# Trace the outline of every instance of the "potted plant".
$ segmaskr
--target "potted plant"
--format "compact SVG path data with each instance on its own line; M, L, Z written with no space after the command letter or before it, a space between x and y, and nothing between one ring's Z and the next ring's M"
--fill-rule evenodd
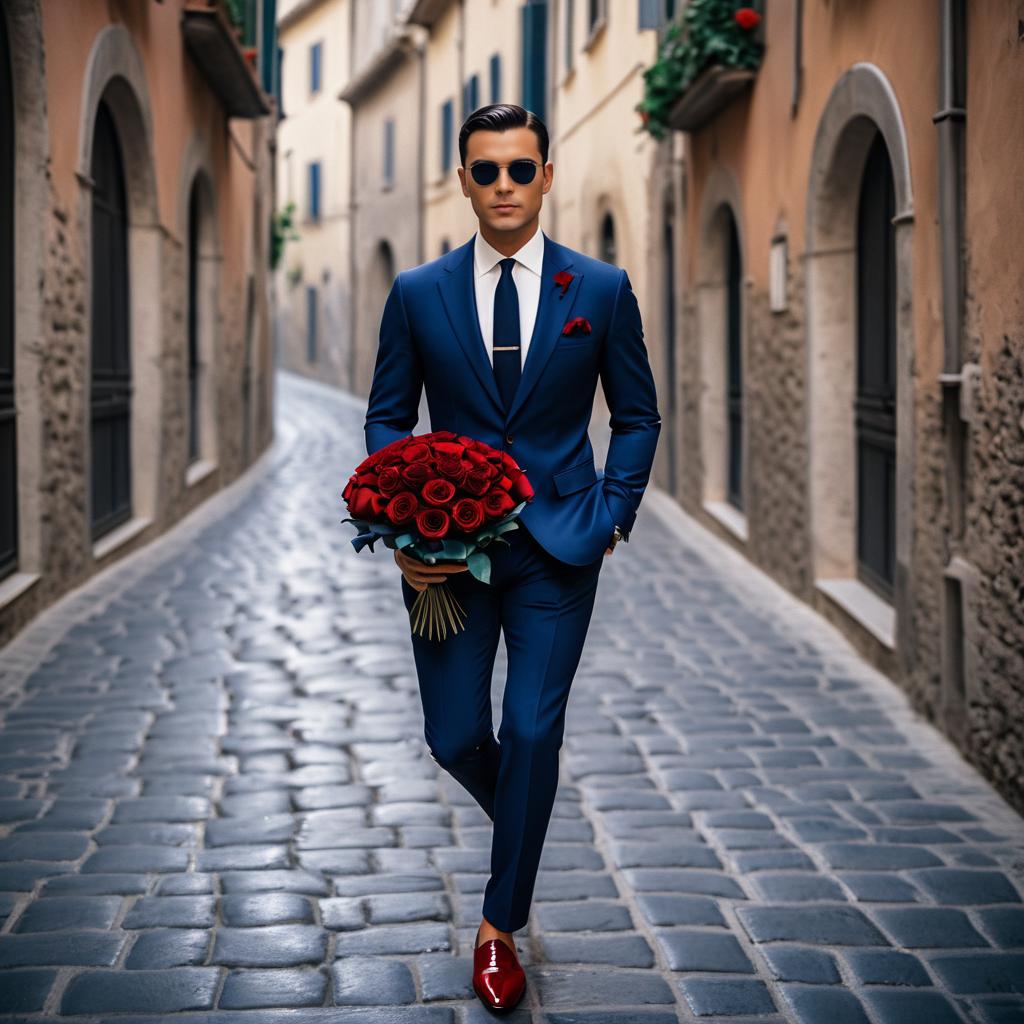
M642 123L641 129L662 140L671 128L693 132L715 116L734 96L751 82L762 58L763 42L757 30L762 20L759 12L752 7L736 5L735 0L690 0L681 18L669 25L662 42L657 61L644 71L645 95L637 107Z

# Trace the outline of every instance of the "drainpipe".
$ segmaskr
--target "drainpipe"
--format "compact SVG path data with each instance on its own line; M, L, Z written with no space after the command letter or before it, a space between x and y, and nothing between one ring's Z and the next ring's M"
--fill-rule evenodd
M973 411L980 370L976 364L965 364L963 339L965 292L964 248L966 76L966 0L941 0L939 108L933 119L938 129L939 170L939 199L938 203L943 326L943 368L939 378L942 395L942 411L946 450L946 496L949 513L950 540L957 546L962 540L965 524L965 490L967 431Z
M939 215L943 300L944 374L958 374L961 368L964 291L962 248L963 236L966 62L965 47L965 0L941 0L941 40L939 98L940 108L933 118L938 128L939 154Z

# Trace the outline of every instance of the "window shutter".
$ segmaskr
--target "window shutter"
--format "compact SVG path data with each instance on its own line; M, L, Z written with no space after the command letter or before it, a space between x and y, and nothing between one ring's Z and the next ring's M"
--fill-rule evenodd
M496 53L490 57L490 103L496 103L500 102L501 80L501 61L500 54Z
M441 168L443 174L451 168L453 140L453 100L447 99L442 106L441 149Z
M661 27L664 5L664 0L638 0L638 30L655 29Z
M529 0L522 9L522 105L533 112L543 121L546 117L545 109L546 75L547 66L546 53L547 4L544 0Z

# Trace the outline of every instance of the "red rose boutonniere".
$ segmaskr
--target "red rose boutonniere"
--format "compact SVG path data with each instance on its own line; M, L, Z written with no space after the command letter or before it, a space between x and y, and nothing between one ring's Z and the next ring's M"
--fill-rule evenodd
M561 287L562 291L561 290L560 298L564 297L566 290L573 279L574 275L567 271L558 271L554 276L554 282Z
M587 334L591 333L592 329L590 321L583 317L575 317L566 323L562 330L562 335L571 335L579 333Z

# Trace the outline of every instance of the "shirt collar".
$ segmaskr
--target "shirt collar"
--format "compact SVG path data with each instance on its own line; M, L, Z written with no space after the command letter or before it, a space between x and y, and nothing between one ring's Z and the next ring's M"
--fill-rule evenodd
M539 279L542 273L544 250L544 235L539 225L534 234L512 257L535 273ZM476 276L480 276L489 272L505 257L486 241L478 230L475 235L474 258Z

